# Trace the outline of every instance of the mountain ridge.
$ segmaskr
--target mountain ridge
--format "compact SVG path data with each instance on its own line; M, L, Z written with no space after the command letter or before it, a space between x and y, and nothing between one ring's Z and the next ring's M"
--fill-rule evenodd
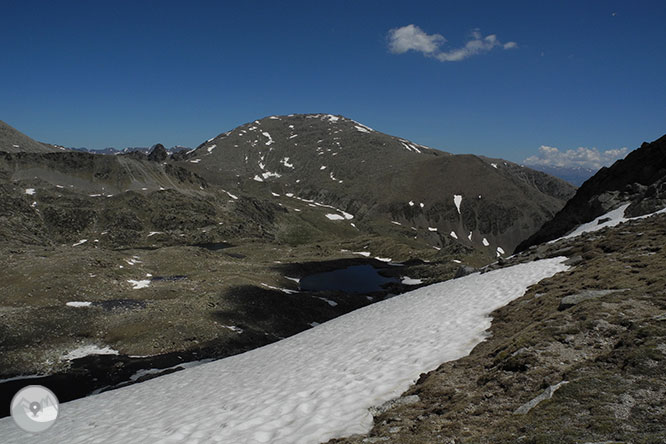
M58 148L42 143L36 141L0 119L0 151L11 152L53 152L58 150Z
M376 218L387 219L407 225L435 228L446 237L453 231L456 240L478 246L490 243L494 248L513 249L517 242L546 221L574 191L573 186L551 176L502 160L497 162L474 155L456 155L417 144L406 139L382 133L346 117L327 114L295 114L286 116L271 116L241 125L203 142L192 152L174 155L173 159L180 162L209 181L233 190L283 194L288 193L334 205L361 218ZM454 195L463 196L462 206L458 209L454 202ZM443 247L445 240L433 239L436 247ZM521 202L518 206L506 208L506 202ZM492 212L503 213L497 217L492 217ZM483 202L469 205L476 199Z
M579 188L576 193L555 216L532 235L517 246L516 251L522 251L531 246L552 240L562 236L577 226L589 222L626 202L631 202L627 215L636 216L652 212L666 202L666 135L650 143L644 142L640 147L632 151L623 159L617 161L611 166L602 168Z

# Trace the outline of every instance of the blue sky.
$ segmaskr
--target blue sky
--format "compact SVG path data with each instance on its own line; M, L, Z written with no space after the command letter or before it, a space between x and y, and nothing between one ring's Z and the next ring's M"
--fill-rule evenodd
M321 112L346 115L375 129L455 153L476 153L520 162L529 156L549 156L554 148L566 160L566 150L597 148L599 152L637 146L666 134L666 6L663 1L445 2L338 1L334 2L172 2L122 1L40 2L3 0L0 18L0 36L3 46L0 62L0 118L38 140L70 146L104 147L147 146L155 144L195 146L210 137L257 118L277 114ZM477 50L459 51L467 45Z

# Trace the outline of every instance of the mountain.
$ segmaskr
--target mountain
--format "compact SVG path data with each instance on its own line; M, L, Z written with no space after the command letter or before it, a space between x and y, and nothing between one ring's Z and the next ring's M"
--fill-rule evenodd
M4 318L0 343L0 380L26 374L46 374L44 382L63 388L62 400L85 396L95 390L129 383L144 375L167 372L185 361L224 357L282 339L343 314L419 286L452 278L462 268L483 266L503 255L560 208L575 189L565 182L509 162L470 155L452 155L375 131L344 117L321 114L270 117L239 127L203 143L195 151L170 154L159 144L147 154L136 152L106 155L58 149L51 152L0 152L0 280L3 284L3 304L11 308L11 316ZM365 279L390 279L370 294L353 294L348 291L302 287L299 281L316 274L359 266ZM16 385L26 381L0 382L0 404ZM119 354L71 358L103 350Z
M650 143L643 143L641 147L629 153L624 159L616 161L611 167L601 169L578 189L576 193L557 214L534 234L519 244L515 251L521 251L531 246L552 240L562 236L577 226L591 221L625 203L631 203L624 214L631 216L636 216L653 212L663 207L666 200L666 135Z
M172 219L181 211L184 218L195 220L202 217L188 212L198 199L194 190L201 191L206 185L205 181L189 171L174 165L151 160L143 154L133 155L105 156L73 151L56 151L52 152L0 152L0 206L4 210L0 218L0 241L45 244L70 240L82 233L94 230L98 233L109 229L111 225L115 227L117 240L131 238L136 235L138 213L149 219L143 209L151 206L148 201L140 202L142 198L131 193L148 193L158 190L174 189L180 192L172 194L173 202L184 201L177 211L167 211ZM121 208L128 205L128 200L134 199L134 207ZM122 196L118 202L108 198ZM152 205L156 211L154 199Z
M665 432L664 311L666 216L659 215L525 249L514 256L495 258L557 212L564 233L596 218L618 220L664 208L664 138L642 147L586 182L558 214L575 189L557 178L499 159L445 153L375 131L343 116L319 115L270 116L205 141L195 151L170 154L159 144L147 154L134 152L110 156L71 151L36 152L0 152L0 280L3 284L0 345L0 404L7 406L18 387L38 383L52 387L62 402L270 344L375 302L389 302L356 312L338 337L353 338L346 346L327 336L344 318L309 333L323 338L313 346L296 337L268 349L272 358L247 366L252 396L228 388L251 408L257 398L282 407L295 392L297 409L285 416L267 411L262 426L286 424L297 410L305 434L318 419L306 416L329 403L331 390L347 400L337 385L346 378L374 381L384 397L404 389L421 371L425 372L402 397L372 410L373 422L365 410L344 430L363 434L375 422L369 436L357 435L336 442L661 442ZM358 266L391 282L367 295L327 289L303 289L301 282L320 273ZM191 375L205 375L214 386L223 362L99 397L106 400L147 391L174 392L162 381L192 381ZM332 369L341 372L318 392L323 403L304 402L302 384L291 384L306 361L314 365L309 381L322 382ZM183 396L184 404L166 412L187 435L196 421L196 409ZM568 270L528 288L521 298L525 286L540 279L533 268L539 258ZM480 333L491 322L482 299L510 295L520 298L494 312L491 334ZM240 423L249 418L233 406L215 418ZM271 440L282 430L251 429L252 439ZM507 275L515 266L530 270L521 286ZM349 397L369 405L372 397L354 389ZM481 273L443 283L473 266ZM482 339L467 357L435 367L442 360L461 356ZM289 360L282 352L284 344L297 344ZM266 352L260 350L231 359L233 363ZM377 312L377 320L363 321L363 312ZM270 373L282 364L296 372ZM18 433L7 417L0 427ZM96 396L71 405L94 405ZM475 342L462 330L473 325ZM606 227L607 222L587 226L588 230ZM252 378L268 383L257 390ZM399 294L424 286L401 300ZM464 350L460 354L443 356L449 350Z
M559 178L568 182L577 187L581 186L584 182L594 175L598 171L594 169L579 167L563 167L539 165L526 165L531 168Z
M354 444L386 442L403 443L661 443L666 435L666 372L662 371L666 360L666 270L662 246L666 245L666 214L544 245L492 265L475 274L429 286L369 306L268 347L168 375L127 388L91 396L65 406L72 420L45 435L47 442L67 442L77 439L124 443L129 433L140 441L178 436L239 442L306 443ZM8 418L0 419L0 432L7 443L25 443L25 436ZM191 308L182 306L183 315Z
M560 179L502 160L493 160L471 155L454 155L417 144L405 139L381 133L348 118L326 114L272 116L246 124L204 142L192 152L173 157L209 182L231 190L269 197L273 194L290 195L331 205L355 216L354 220L372 223L391 222L422 230L430 230L429 241L434 247L440 248L454 241L474 248L509 251L549 219L575 191L574 187Z
M52 152L57 151L57 148L38 142L34 140L2 121L0 121L0 151L13 153L18 152Z
M327 444L361 444L370 442L415 443L468 443L491 444L538 443L663 443L666 436L666 399L663 395L666 385L666 292L666 267L664 249L666 242L666 215L662 214L643 219L630 220L619 226L541 245L513 256L503 266L534 264L536 259L566 256L569 269L530 287L522 296L490 314L493 322L483 341L463 358L441 363L436 369L421 374L413 385L399 397L370 409L373 419L366 429L346 438L329 440ZM489 273L465 277L477 280ZM429 334L418 338L427 343ZM414 346L403 353L414 353Z
M604 168L583 184L574 197L539 232L518 247L514 256L482 269L481 273L509 266L565 256L569 269L529 288L522 297L491 314L493 321L487 338L466 357L441 364L436 370L421 374L413 386L396 399L371 409L373 424L370 432L331 440L327 444L358 444L366 442L466 442L473 443L558 442L663 442L666 432L666 402L661 394L666 386L665 359L666 319L666 268L664 250L666 231L666 135L651 143L645 143L609 168Z
M118 149L113 147L109 147L102 149L91 149L83 147L79 148L67 148L67 149L75 151L85 152L93 154L116 155L123 154L127 154L131 152L140 152L147 155L153 150L156 145L150 147L127 147L122 149ZM184 151L190 151L191 148L180 146L174 146L170 148L165 148L167 153L170 154L176 153Z

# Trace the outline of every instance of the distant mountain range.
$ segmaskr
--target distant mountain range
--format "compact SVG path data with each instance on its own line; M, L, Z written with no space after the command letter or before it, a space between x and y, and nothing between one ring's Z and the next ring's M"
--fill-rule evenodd
M106 149L101 151L77 150L35 142L7 125L0 141L0 151L17 152L28 146L32 152L63 154L53 157L23 157L6 165L13 177L33 176L37 164L42 170L41 178L56 185L78 187L88 194L117 193L129 190L180 189L183 183L204 183L213 187L275 204L286 198L299 199L341 210L354 230L366 226L374 232L389 232L401 238L411 238L418 232L419 239L437 249L458 245L497 255L511 250L558 211L575 190L570 184L546 174L500 159L492 159L469 155L455 155L423 146L402 138L381 133L349 118L327 114L272 116L246 124L206 141L194 150L178 147L167 150L158 144L160 155L148 156L149 148ZM108 156L92 159L80 156L90 153L113 154L117 161ZM166 161L164 166L149 160ZM270 221L256 222L269 227Z
M562 179L578 187L595 174L599 170L579 167L562 167L538 165L527 165L528 167Z
M83 147L79 148L66 148L70 150L95 154L115 155L122 154L126 154L132 152L138 152L148 154L154 149L156 145L149 147L127 147L122 149L118 149L113 147L109 147L102 149L95 150ZM170 148L165 148L168 154L192 150L188 147L179 146L175 146Z

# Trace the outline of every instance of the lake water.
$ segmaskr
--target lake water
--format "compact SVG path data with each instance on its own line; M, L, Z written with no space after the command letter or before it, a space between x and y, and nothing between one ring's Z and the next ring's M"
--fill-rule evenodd
M397 278L388 278L380 275L377 269L370 265L356 265L332 271L312 274L304 277L300 280L300 289L306 291L339 291L347 293L369 293L383 290L382 286L389 283L398 282Z
M211 251L215 251L231 247L233 246L232 244L225 242L210 242L208 243L203 243L193 244L193 246L206 249Z

